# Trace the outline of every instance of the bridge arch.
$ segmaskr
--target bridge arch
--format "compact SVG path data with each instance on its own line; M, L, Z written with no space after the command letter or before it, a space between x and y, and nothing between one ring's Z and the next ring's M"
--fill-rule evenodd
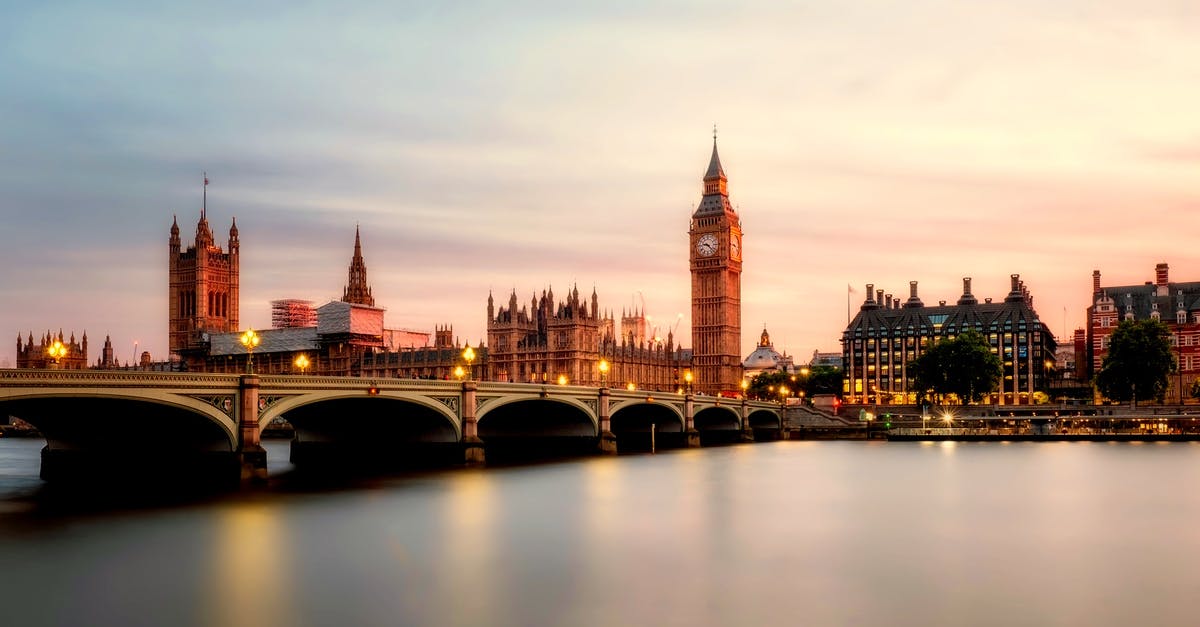
M224 452L236 451L238 446L238 429L235 418L213 403L189 396L153 389L134 391L120 388L109 391L97 388L76 391L52 390L9 390L0 396L0 411L21 418L38 428L46 438L49 448L102 444L119 447L134 447L150 443L157 447L166 442L183 442L195 449Z
M618 451L626 453L648 451L652 448L651 430L653 430L653 446L659 448L678 448L686 446L684 415L678 407L670 403L646 401L645 399L622 401L610 407L610 428L616 438Z
M738 411L735 407L724 405L717 405L697 409L694 414L693 421L698 431L737 431L741 429L742 421Z
M598 418L593 408L574 397L552 396L538 395L516 395L503 397L492 400L480 407L477 416L479 435L486 443L489 437L594 437L598 435Z
M259 418L260 433L275 419L281 417L293 425L302 439L304 434L322 439L355 439L384 440L403 443L445 443L461 441L461 423L457 414L448 406L432 397L413 392L380 390L376 395L366 395L360 390L330 390L287 397L269 405Z
M751 411L747 417L747 423L751 429L771 429L775 430L780 429L782 425L780 416L776 410L762 409L756 409Z

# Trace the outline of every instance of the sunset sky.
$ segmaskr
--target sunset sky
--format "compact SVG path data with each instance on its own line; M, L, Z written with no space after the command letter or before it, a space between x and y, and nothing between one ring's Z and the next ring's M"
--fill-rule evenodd
M514 287L522 304L549 286L561 297L574 285L616 312L642 304L664 326L674 325L691 345L687 229L718 124L720 153L744 227L743 356L751 351L765 323L777 346L805 362L814 350L836 351L846 318L848 284L856 310L867 282L906 298L909 280L918 280L923 301L956 300L968 275L978 298L1005 296L1011 273L1020 273L1044 322L1058 335L1082 324L1095 268L1109 285L1153 281L1155 263L1169 262L1172 280L1200 280L1200 3L1195 0L825 1L611 1L590 3L495 1L300 3L17 2L0 5L0 332L0 366L14 365L16 333L88 332L94 362L107 333L123 363L137 350L167 356L167 232L176 214L186 243L194 240L204 170L209 173L208 215L222 247L235 215L241 236L242 326L270 327L270 299L335 300L346 283L356 224L361 226L369 281L389 327L426 330L445 323L474 344L484 335L488 291L504 302Z

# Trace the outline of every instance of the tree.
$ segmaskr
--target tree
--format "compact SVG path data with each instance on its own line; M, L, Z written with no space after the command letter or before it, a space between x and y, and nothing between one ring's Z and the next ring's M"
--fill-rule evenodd
M975 330L967 330L953 339L937 341L909 365L909 374L920 402L929 393L943 397L948 394L954 394L965 403L977 402L986 394L996 389L1003 372L999 357L992 352L985 338Z
M828 366L814 366L809 369L807 375L802 373L790 374L781 370L763 372L751 378L747 392L750 398L778 400L780 386L788 388L789 395L811 399L813 395L824 394L835 394L840 397L843 385L843 374L840 368Z
M1138 399L1153 399L1162 401L1165 396L1168 378L1176 366L1170 343L1170 331L1166 324L1154 319L1134 320L1123 320L1109 337L1109 348L1096 379L1097 389L1106 397L1114 401L1136 403Z

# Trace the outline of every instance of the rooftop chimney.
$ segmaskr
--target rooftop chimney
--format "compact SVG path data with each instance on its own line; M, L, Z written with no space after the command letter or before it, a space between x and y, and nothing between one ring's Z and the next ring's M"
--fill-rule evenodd
M977 304L977 300L971 293L971 277L963 277L963 293L956 305L972 305Z
M918 296L918 281L909 281L910 289L910 297L904 306L907 308L912 308L923 307L923 303Z
M1160 263L1156 265L1156 279L1155 281L1157 296L1161 297L1169 295L1168 282L1168 263Z
M1010 292L1005 298L1005 302L1018 302L1025 299L1022 292L1022 285L1019 278L1019 274L1010 274L1011 287Z
M1099 270L1094 270L1092 275L1093 281L1093 294L1097 294L1101 292L1101 274Z
M882 307L883 303L883 299L884 289L876 289L876 304Z

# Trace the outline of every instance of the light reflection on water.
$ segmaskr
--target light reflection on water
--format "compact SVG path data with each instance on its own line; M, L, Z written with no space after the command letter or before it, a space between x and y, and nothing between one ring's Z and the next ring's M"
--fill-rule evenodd
M428 473L377 479L347 489L317 492L264 492L177 507L56 517L8 508L0 519L0 593L6 624L392 625L834 625L1195 624L1192 598L1200 583L1200 493L1200 445L783 442L527 466ZM19 492L37 481L13 473L38 456L22 446L0 441L0 504L20 503ZM286 458L286 444L269 452L273 467Z

